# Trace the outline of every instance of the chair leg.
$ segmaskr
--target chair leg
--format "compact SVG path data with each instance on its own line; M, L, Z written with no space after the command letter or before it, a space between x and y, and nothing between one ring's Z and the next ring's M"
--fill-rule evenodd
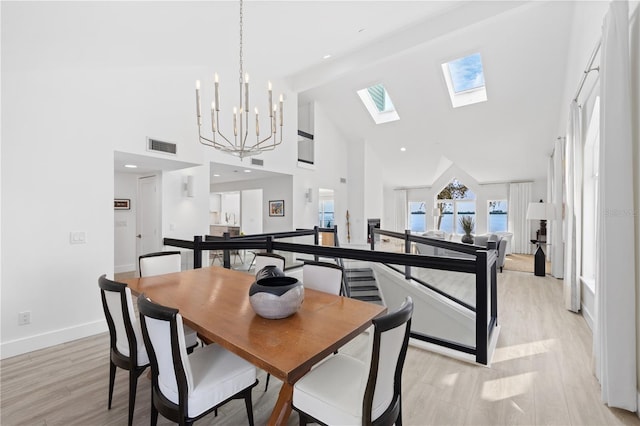
M115 379L116 371L116 366L110 359L110 365L109 384L109 388L108 405L108 409L111 409L112 399L113 392Z
M155 426L157 425L158 415L158 411L155 406L152 400L151 407L151 419L150 424L151 426ZM153 395L152 398L153 400Z
M137 383L137 379L139 375L135 368L129 371L129 411L128 426L132 426L133 422L133 418L135 405L136 393Z
M254 426L253 408L252 405L252 388L249 388L245 390L245 397L244 397L247 413L249 424L250 426Z
M270 373L267 373L266 381L265 385L265 389L264 392L266 392L268 388L270 376Z
M309 420L307 416L301 412L298 412L299 416L299 425L302 426L306 426L309 422Z

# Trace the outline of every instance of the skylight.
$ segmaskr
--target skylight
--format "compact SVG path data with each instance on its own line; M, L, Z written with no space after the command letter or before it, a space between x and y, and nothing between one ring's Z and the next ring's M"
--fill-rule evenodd
M357 92L365 106L376 123L379 124L399 120L399 116L397 113L389 95L385 88L382 84L376 84L376 85L360 90Z
M487 99L483 67L480 53L475 53L465 57L459 58L446 63L442 64L442 69L452 103L453 108L486 101Z

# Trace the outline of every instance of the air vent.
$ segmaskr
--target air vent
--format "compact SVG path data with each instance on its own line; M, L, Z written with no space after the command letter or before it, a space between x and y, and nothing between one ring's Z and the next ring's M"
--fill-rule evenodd
M251 160L251 164L253 165L262 166L264 165L264 160L255 158L252 158Z
M156 152L160 152L168 154L177 155L177 144L153 139L147 137L147 150Z

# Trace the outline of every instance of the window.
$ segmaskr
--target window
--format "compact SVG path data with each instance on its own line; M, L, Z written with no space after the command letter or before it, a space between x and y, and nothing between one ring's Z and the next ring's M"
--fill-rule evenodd
M488 226L487 228L489 233L500 232L504 232L508 230L508 205L506 200L494 200L488 202Z
M410 231L415 232L425 232L426 228L426 223L425 219L426 217L425 202L409 202L409 209L410 215L409 217Z
M446 186L445 186L437 196L437 206L440 210L441 215L435 218L436 229L444 231L448 233L464 234L459 222L462 217L466 216L470 217L475 221L476 206L475 199L475 194L467 187L456 179L454 179Z
M380 124L399 120L399 116L392 102L388 92L382 84L378 84L356 92L372 117L376 124Z
M335 225L334 215L334 203L333 199L327 200L322 200L321 198L319 205L319 221L320 227L331 228Z
M442 64L442 69L446 85L454 108L487 101L487 96L485 84L484 70L480 53L476 53L460 58Z

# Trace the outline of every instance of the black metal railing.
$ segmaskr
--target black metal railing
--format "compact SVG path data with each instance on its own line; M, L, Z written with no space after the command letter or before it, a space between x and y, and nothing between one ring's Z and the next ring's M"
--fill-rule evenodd
M256 235L212 237L195 236L193 241L165 238L164 245L193 250L193 268L202 268L202 252L212 250L224 250L224 267L231 268L230 254L231 250L263 250L269 252L280 251L311 255L316 259L322 257L335 259L340 262L345 259L379 263L385 265L401 265L405 266L404 277L424 285L431 290L444 294L428 284L417 280L411 276L411 267L441 270L476 274L476 300L475 307L454 298L448 298L463 307L474 311L476 316L476 346L471 347L431 336L412 332L411 336L417 339L474 355L478 363L487 365L488 347L492 332L497 324L496 257L495 250L488 250L482 247L432 239L411 235L407 230L404 234L378 229L372 229L375 233L405 240L405 253L375 251L375 235L372 234L371 250L319 245L319 232L334 232L334 244L338 245L336 228L322 228L316 227L312 229L300 229L295 231ZM411 254L411 242L423 243L471 255L472 258L440 257ZM304 237L314 235L314 245L277 241L285 238ZM343 292L348 296L348 286L345 280Z

